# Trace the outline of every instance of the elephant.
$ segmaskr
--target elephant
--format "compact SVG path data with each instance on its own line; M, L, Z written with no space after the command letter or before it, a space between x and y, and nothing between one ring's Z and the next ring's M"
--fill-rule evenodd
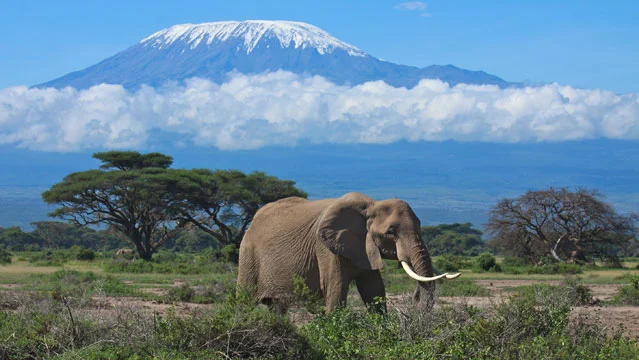
M415 298L423 305L432 300L435 279L455 279L459 274L434 276L429 252L420 235L420 221L407 203L399 199L390 199L377 201L361 193L348 193L338 198L311 201L300 197L289 197L268 204L257 211L239 247L238 288L247 289L257 301L284 313L293 294L293 278L301 277L308 287L324 299L327 313L345 304L350 283L354 280L362 300L371 311L386 312L384 283L380 271L384 265L382 259L398 260L408 275L419 282L417 289L428 296L420 296L420 292L416 291Z

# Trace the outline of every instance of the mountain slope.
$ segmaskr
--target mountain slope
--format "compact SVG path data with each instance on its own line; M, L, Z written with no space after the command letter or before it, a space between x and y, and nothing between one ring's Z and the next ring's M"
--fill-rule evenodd
M85 88L102 83L120 84L132 90L144 84L156 86L171 80L179 81L193 77L207 78L217 82L223 82L231 71L249 74L280 70L285 70L300 74L320 75L338 84L359 84L369 81L382 80L395 87L414 87L422 78L440 79L454 85L459 83L496 85L503 87L515 85L482 71L471 71L458 68L451 65L420 68L387 62L376 58L312 25L298 22L280 21L250 21L236 22L228 21L211 23L178 25L159 31L127 49L95 65L40 85L39 87L66 87Z

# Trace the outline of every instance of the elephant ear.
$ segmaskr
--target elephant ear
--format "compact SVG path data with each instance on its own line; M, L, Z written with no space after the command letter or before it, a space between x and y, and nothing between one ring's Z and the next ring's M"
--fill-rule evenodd
M366 216L366 210L374 201L363 194L349 193L338 200L324 211L318 227L318 235L322 241L333 253L349 259L360 269L371 270L377 270L383 267L381 255L375 243L367 237Z

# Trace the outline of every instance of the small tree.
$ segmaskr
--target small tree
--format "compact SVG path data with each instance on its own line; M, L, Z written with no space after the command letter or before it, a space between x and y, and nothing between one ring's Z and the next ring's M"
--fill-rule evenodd
M543 256L549 255L560 261L589 261L594 258L615 259L620 249L635 240L637 216L633 214L625 216L617 214L611 206L603 202L599 193L593 190L581 189L570 191L565 188L556 189L551 188L540 191L530 191L515 199L502 199L491 210L486 230L494 238L490 241L494 246L502 248L506 253L525 258L530 262L536 262Z
M63 181L42 194L43 199L50 204L56 204L61 206L50 214L83 226L88 225L106 224L111 231L127 240L134 245L142 259L150 260L153 253L173 235L177 229L170 216L174 202L168 194L167 181L172 158L159 153L141 154L137 152L112 151L103 153L97 153L92 156L102 162L100 169L73 173L65 177Z

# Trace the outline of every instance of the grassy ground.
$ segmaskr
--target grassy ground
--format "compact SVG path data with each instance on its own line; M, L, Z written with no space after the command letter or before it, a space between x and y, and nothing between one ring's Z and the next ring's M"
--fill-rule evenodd
M367 315L353 285L349 294L349 307L329 315L312 315L306 311L311 305L308 299L303 299L283 318L233 295L236 268L227 264L192 265L192 256L182 255L172 260L180 264L182 271L194 270L195 274L128 272L113 272L112 259L99 257L93 261L67 261L55 266L37 266L27 261L27 254L18 254L11 265L0 266L0 358L124 359L223 358L243 357L248 358L360 359L465 358L490 359L525 359L636 358L639 342L613 330L620 321L631 320L639 310L639 291L631 284L635 276L639 276L635 261L626 262L627 269L583 268L583 273L570 276L569 282L563 274L506 274L498 272L477 272L463 267L461 279L438 285L438 295L444 297L432 311L425 312L410 305L410 295L417 285L393 262L387 262L383 271L389 304L389 315L383 318ZM590 308L571 316L572 308L588 305L590 295L585 285L610 287L621 294L599 305L626 304L617 308L615 323L609 322L602 326L601 319L589 317ZM167 272L166 262L150 269ZM503 282L499 297L490 297ZM202 266L219 271L201 273ZM471 298L491 300L482 302L468 302Z

